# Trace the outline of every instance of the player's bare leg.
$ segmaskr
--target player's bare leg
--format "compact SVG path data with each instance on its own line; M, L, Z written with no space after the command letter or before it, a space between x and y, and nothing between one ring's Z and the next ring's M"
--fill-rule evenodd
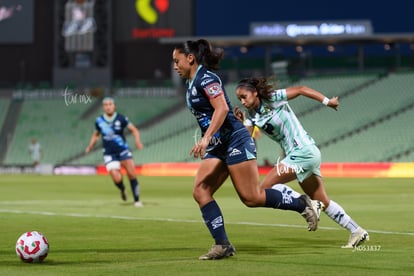
M136 178L135 165L135 164L132 158L121 161L121 163L123 167L126 171L130 184L132 193L134 200L134 206L137 207L143 207L143 203L140 199L140 192L138 179Z

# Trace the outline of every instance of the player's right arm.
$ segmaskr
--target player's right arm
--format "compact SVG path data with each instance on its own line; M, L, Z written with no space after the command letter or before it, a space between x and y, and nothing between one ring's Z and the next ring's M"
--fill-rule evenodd
M313 99L322 103L329 107L334 108L332 109L338 110L339 102L338 97L327 98L324 94L309 87L305 86L294 86L292 87L286 88L286 95L288 100L294 99L295 98L300 95Z
M243 111L237 106L234 109L234 113L237 119L241 121L247 129L252 136L254 129L254 128L253 124L250 119L246 118L246 117Z
M94 131L91 137L89 144L85 150L85 153L89 153L93 148L97 141L98 141L100 134L97 130L94 130Z

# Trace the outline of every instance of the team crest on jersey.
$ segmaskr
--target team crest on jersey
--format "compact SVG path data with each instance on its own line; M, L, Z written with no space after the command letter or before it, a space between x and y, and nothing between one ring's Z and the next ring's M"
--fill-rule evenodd
M196 88L194 87L192 87L191 95L192 94L194 96L196 96L197 92Z
M215 83L208 85L205 89L205 90L210 97L214 97L221 94L222 90L220 84L216 83Z
M114 128L116 129L120 129L121 127L121 122L118 120L117 119L114 123Z

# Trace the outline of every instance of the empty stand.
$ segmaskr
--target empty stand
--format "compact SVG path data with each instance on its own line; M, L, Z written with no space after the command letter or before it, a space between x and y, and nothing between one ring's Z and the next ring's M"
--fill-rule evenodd
M412 87L414 87L414 71L387 75L363 74L328 76L308 78L288 85L306 85L322 92L328 97L339 96L340 102L339 111L327 108L320 103L304 97L299 97L291 101L290 104L305 128L321 148L323 162L366 162L399 161L409 162L414 160L414 129L412 125L414 100ZM95 117L102 113L101 108L88 113L89 105L77 104L66 105L62 98L48 100L25 100L4 163L9 164L26 164L30 162L27 146L31 137L37 137L44 149L44 163L58 164L65 160L71 164L102 164L102 156L100 145L95 146L95 151L87 155L83 155L83 151L88 143L93 130ZM133 123L139 127L145 148L139 151L134 148L133 137L128 134L127 139L133 151L135 162L139 164L155 162L180 162L195 161L189 154L191 147L201 136L195 119L186 108L184 99L179 97L165 97L153 96L131 97L125 96L115 98L118 112L128 116ZM258 153L258 163L263 164L266 160L275 163L282 154L279 146L264 135L257 141ZM230 83L225 86L233 107L240 104L235 95L236 83ZM1 99L0 104L0 120L5 120L4 112L11 101ZM82 114L88 114L87 118L81 120Z

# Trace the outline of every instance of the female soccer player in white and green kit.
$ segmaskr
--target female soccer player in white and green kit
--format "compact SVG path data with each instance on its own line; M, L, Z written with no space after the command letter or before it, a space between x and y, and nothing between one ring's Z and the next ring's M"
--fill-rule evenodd
M297 179L304 192L314 200L319 200L325 205L324 212L333 220L351 232L350 237L347 244L341 248L354 248L365 241L369 240L368 232L359 226L344 210L339 204L329 198L325 190L320 170L321 154L312 137L307 133L290 107L288 101L301 95L316 100L327 106L337 110L339 103L337 96L329 99L319 92L306 86L297 86L275 90L272 85L268 83L266 78L248 78L240 81L236 89L237 96L241 103L247 110L247 117L239 108L235 110L236 116L243 121L248 129L252 130L254 126L259 127L268 137L280 144L286 156L276 164L263 180L262 188L280 189L283 194L283 185L274 185L274 183L284 184L293 180ZM301 195L293 191L297 196Z

